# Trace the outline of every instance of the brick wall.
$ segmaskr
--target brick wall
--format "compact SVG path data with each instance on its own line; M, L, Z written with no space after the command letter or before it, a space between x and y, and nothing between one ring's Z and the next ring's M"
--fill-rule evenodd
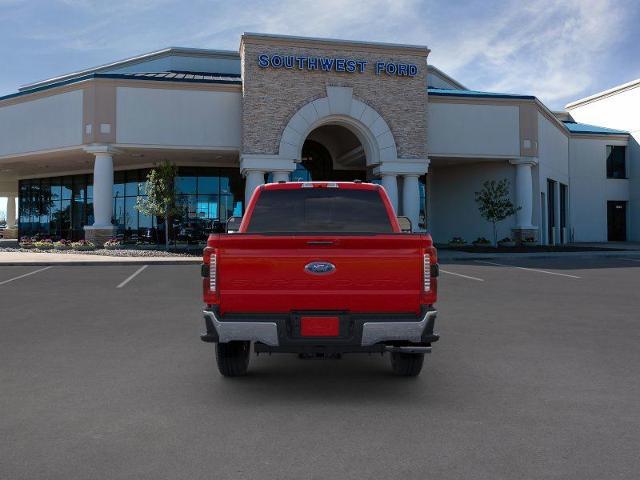
M326 86L352 86L354 98L361 100L379 113L388 124L395 139L399 158L426 158L426 113L427 103L426 80L427 68L426 55L420 55L402 48L374 50L357 45L296 45L295 41L274 43L268 40L252 37L244 37L241 48L243 78L242 153L277 154L282 133L292 115L303 106L311 101L326 96ZM304 56L334 57L368 61L365 73L348 73L279 68L263 68L258 65L259 54L274 54ZM413 77L390 76L384 73L375 75L375 64L379 61L414 64L418 66L417 74Z

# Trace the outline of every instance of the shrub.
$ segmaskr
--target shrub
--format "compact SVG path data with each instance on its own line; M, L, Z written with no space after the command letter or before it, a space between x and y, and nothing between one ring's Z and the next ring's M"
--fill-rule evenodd
M69 240L62 239L53 243L53 248L56 250L68 250L72 248L72 242Z
M33 246L38 249L44 250L48 250L53 249L54 245L51 239L43 239L45 240L40 240L33 242Z
M95 244L89 241L85 240L80 240L76 242L72 242L72 247L74 250L85 251L91 251L96 249Z
M473 241L474 246L475 245L490 245L491 243L489 240L484 237L480 237Z
M19 243L20 248L29 249L35 248L34 247L33 241L31 237L24 236L20 238Z
M464 245L466 244L465 240L461 237L455 236L457 237L453 237L449 242L450 245L455 245L453 246L460 245Z
M123 242L122 241L117 239L118 238L114 238L107 240L104 244L104 248L106 249L113 250L117 249L122 248L123 244Z

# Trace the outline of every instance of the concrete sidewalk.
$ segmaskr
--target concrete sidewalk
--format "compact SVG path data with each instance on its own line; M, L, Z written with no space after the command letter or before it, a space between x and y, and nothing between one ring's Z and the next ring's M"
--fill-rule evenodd
M125 257L88 254L39 253L33 252L0 252L0 266L29 266L52 265L125 265L162 264L166 265L183 264L198 264L202 262L201 257L191 256L154 256L146 257L142 256L134 257Z
M124 257L87 254L41 253L31 252L0 252L0 266L14 266L31 265L36 266L45 265L100 265L109 264L113 265L160 264L170 265L175 264L201 264L201 257L195 256L174 256ZM510 252L483 253L467 252L438 249L438 256L441 261L458 261L481 260L513 258L529 258L536 259L568 257L572 258L581 257L626 257L640 260L640 250L600 251L550 252L508 253Z
M529 258L536 259L553 258L600 257L624 257L638 259L640 260L640 250L606 251L598 251L544 252L510 253L506 252L486 253L465 252L449 250L438 250L438 260L453 261L480 260L514 258Z

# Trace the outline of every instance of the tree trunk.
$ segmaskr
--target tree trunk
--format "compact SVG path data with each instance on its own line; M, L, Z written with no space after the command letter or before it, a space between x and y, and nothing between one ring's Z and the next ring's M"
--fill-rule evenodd
M496 222L492 222L493 228L493 246L496 247L497 247L497 229Z
M168 251L169 249L169 219L168 210L165 210L165 250Z

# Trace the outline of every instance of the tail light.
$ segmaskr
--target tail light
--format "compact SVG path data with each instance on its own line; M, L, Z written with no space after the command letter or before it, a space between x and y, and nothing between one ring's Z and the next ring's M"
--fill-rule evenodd
M431 258L429 253L424 253L423 258L423 286L424 292L429 292L431 289Z
M213 252L210 256L209 261L209 290L214 293L217 289L217 253Z
M425 304L430 305L434 304L437 300L438 281L437 278L439 275L439 268L436 249L432 247L428 247L423 252L423 285L422 302Z
M217 290L218 284L218 279L217 274L218 270L217 259L217 249L210 247L205 247L203 254L203 263L201 267L203 298L205 304L212 305L219 303L219 294Z

